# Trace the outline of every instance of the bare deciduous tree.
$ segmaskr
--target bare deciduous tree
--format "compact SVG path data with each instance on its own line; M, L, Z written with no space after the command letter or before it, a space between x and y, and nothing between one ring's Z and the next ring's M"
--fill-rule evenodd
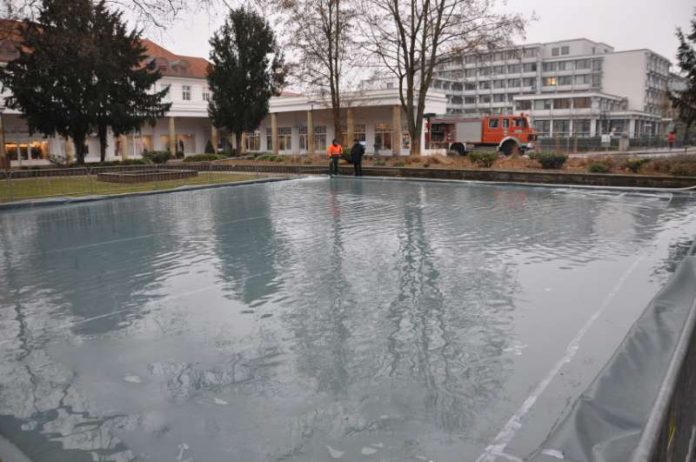
M339 138L342 128L342 95L352 73L350 67L354 54L352 35L355 13L353 0L280 0L278 4L287 15L282 25L292 39L288 44L291 50L297 57L297 63L292 69L292 76L310 91L322 97L327 96L330 101L327 105L331 108L336 138Z
M230 6L229 0L107 0L106 3L113 9L121 10L132 15L143 24L158 27L164 27L170 24L184 12L213 8L217 6ZM36 13L42 4L42 0L0 0L0 17L8 19L34 19Z
M406 114L411 142L411 154L420 154L421 149L420 142L426 97L436 67L456 54L496 47L510 43L512 36L523 33L525 21L520 15L499 13L495 8L495 0L362 0L361 7L364 28L365 45L397 80L401 105Z

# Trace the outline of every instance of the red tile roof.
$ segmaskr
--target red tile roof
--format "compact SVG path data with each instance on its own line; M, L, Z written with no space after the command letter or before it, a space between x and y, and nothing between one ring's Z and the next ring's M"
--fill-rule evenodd
M149 57L155 59L162 75L168 76L198 78L205 79L207 74L207 68L209 63L205 58L177 55L148 39L143 39L143 44ZM8 62L18 56L17 47L21 41L19 29L21 22L13 20L0 19L0 62Z
M207 68L209 63L205 58L177 55L148 39L144 39L143 43L146 48L148 56L155 59L163 76L185 77L206 79L207 74Z

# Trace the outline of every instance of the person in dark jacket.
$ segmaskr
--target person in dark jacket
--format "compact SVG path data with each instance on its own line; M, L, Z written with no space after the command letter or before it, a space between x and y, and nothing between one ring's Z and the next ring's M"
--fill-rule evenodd
M360 140L355 139L354 144L351 148L350 154L352 163L354 167L354 172L355 176L363 176L361 163L363 157L365 153L365 149L363 145L358 141Z

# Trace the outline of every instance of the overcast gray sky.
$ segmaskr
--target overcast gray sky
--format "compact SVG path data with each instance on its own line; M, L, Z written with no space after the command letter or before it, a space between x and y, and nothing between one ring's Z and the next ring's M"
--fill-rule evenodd
M687 28L696 8L696 1L692 0L508 0L507 4L498 6L508 11L516 11L528 16L535 15L537 19L528 26L525 42L541 42L583 37L593 40L605 42L619 50L649 48L675 62L677 41L674 35L675 27ZM218 14L202 12L182 18L172 27L162 32L150 31L146 34L177 54L207 57L209 49L208 39L224 20L224 14L221 10Z

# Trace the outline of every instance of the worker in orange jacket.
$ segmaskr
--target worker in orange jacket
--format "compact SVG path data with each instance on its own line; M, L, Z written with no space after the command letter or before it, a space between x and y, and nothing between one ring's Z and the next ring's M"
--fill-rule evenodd
M336 139L333 139L332 144L328 146L327 151L327 155L330 160L330 175L338 175L338 163L340 158L343 153L343 149Z

